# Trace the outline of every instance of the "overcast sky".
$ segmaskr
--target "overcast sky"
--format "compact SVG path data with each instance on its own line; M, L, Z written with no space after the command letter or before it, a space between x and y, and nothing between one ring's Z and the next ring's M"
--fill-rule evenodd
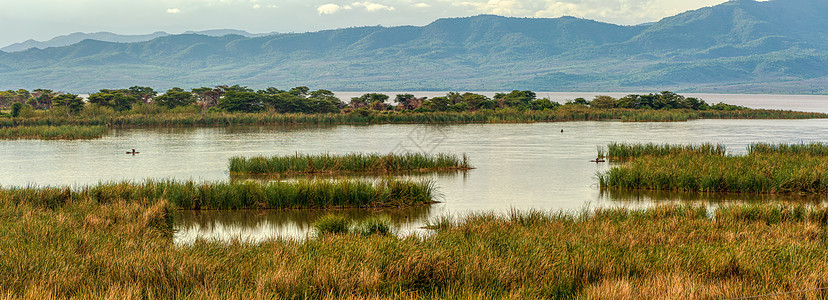
M44 40L75 32L92 32L107 31L122 34L145 34L157 31L178 33L189 30L228 29L240 29L255 33L266 32L302 32L345 27L373 25L393 26L400 25L425 25L439 18L492 14L525 17L549 17L574 16L618 24L630 25L653 21L685 11L718 4L726 0L462 0L458 1L440 0L378 0L356 1L322 0L0 0L0 29L0 47L29 39Z

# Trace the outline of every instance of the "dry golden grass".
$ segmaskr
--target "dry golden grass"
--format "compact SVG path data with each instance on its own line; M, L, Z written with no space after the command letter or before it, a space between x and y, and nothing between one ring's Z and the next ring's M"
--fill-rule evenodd
M72 199L54 206L39 206L0 194L0 294L5 298L145 299L150 298L220 299L305 299L508 299L567 298L603 299L678 298L717 299L828 287L828 208L774 204L722 207L709 216L706 207L682 206L661 206L644 210L604 209L573 215L529 211L500 215L484 214L435 222L440 227L433 236L401 238L393 235L329 234L303 241L273 240L257 244L198 241L191 245L176 246L171 242L171 220L177 212L164 199L116 199L103 203L85 199ZM828 296L824 291L797 294L809 300Z

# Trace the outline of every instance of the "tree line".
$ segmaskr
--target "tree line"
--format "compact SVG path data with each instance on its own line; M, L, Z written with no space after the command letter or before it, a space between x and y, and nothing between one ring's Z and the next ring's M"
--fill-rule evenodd
M175 87L161 94L150 87L135 86L121 89L102 89L84 99L75 94L56 92L45 89L37 89L30 92L24 89L0 91L0 107L10 109L9 115L16 117L37 110L51 110L70 116L77 114L86 109L119 112L140 110L145 112L161 109L197 110L203 113L217 111L252 113L266 111L282 113L324 113L390 111L436 112L468 112L506 108L522 110L538 110L555 109L562 106L577 106L607 109L612 108L645 109L736 110L745 108L723 103L709 105L703 100L666 91L660 93L643 95L633 94L616 99L609 96L597 96L591 100L576 98L563 104L539 97L534 92L514 90L508 93L497 93L491 98L481 94L449 92L444 96L429 98L415 96L411 94L398 94L393 100L388 95L377 93L367 93L361 96L352 98L346 103L336 97L332 91L323 89L311 91L306 85L285 90L272 87L261 90L255 90L239 85L213 87L203 87L186 90Z

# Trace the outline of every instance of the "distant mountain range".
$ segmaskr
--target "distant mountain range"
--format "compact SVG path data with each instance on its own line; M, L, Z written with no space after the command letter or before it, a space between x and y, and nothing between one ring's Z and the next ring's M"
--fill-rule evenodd
M24 51L33 48L42 49L54 47L60 47L72 45L88 39L108 42L125 43L130 43L148 41L159 37L173 35L173 34L161 31L149 34L141 35L122 35L109 32L84 33L78 32L53 38L47 41L38 41L30 39L24 42L16 43L0 48L0 51L9 52L15 52ZM254 34L242 30L224 29L217 29L215 30L193 31L187 31L182 34L198 34L218 37L233 34L248 37L255 37L276 34L274 33L268 33Z
M255 87L274 86L284 88L300 85L344 91L415 90L467 90L484 91L522 89L541 91L658 91L742 93L828 93L828 17L828 0L774 0L763 2L736 0L714 6L690 11L647 25L623 26L570 17L550 19L536 18L512 18L488 15L463 18L440 19L426 26L362 27L311 32L257 36L215 33L145 36L146 41L104 41L89 39L67 46L0 53L0 89L39 87L87 93L96 89L146 85L161 89L177 86L186 88L224 84L240 84Z

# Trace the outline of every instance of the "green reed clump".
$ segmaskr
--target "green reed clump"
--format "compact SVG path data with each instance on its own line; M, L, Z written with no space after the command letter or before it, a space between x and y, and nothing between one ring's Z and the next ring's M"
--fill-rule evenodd
M108 128L101 126L48 126L43 125L39 126L24 126L0 128L0 139L34 139L57 140L97 139L101 137L108 132Z
M647 156L639 157L624 165L615 167L598 176L601 188L642 189L699 192L726 192L772 194L798 193L803 194L819 194L828 193L828 157L774 154L756 154L744 156L723 156L716 154L679 153L662 156Z
M416 171L420 172L427 171L438 171L465 170L472 169L465 154L461 158L456 155L442 153L434 154L415 153L395 154L369 154L355 153L342 155L324 154L297 154L291 155L266 157L260 156L247 158L235 156L230 159L229 168L231 173L238 174L276 174L281 175L326 173L330 174L339 173L378 173Z
M645 156L662 156L673 155L682 153L707 155L724 156L726 152L726 146L719 144L706 143L695 145L684 145L662 144L648 143L644 144L638 143L620 143L612 142L607 147L606 155L612 159L630 159ZM599 156L603 154L603 149L599 149Z
M350 232L350 221L347 217L339 215L330 214L321 217L312 224L318 235L333 234L344 234Z
M747 150L749 155L758 154L774 154L799 155L828 156L828 144L822 143L812 143L790 144L780 144L758 143L754 143L749 145Z
M378 218L374 217L363 221L355 225L357 232L363 235L368 236L377 234L380 235L388 235L392 233L392 227L390 219L386 218Z
M179 208L191 210L212 209L289 209L351 207L398 207L433 203L436 196L436 189L433 182L389 179L385 179L374 183L355 180L302 180L295 182L276 182L264 183L253 181L222 183L204 183L168 181L148 181L141 183L122 182L118 183L105 183L73 189L66 187L42 187L8 188L0 190L0 195L5 195L17 203L24 203L40 207L55 207L67 202L85 199L99 203L108 203L125 199L148 199L152 200L165 199Z
M318 235L321 236L331 234L341 234L356 233L364 236L377 235L390 235L392 226L390 220L386 218L371 218L362 221L356 222L342 215L328 214L317 219L312 225Z

